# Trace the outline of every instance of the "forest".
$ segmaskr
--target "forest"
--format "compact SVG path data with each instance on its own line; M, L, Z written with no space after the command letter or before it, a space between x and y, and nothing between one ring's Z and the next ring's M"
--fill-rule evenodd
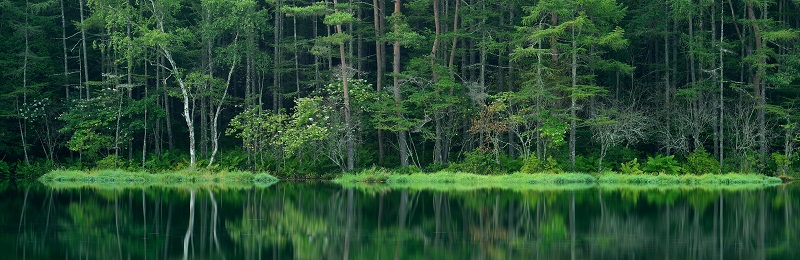
M0 172L34 177L54 169L120 168L153 171L183 168L234 169L268 172L281 176L307 176L378 167L409 171L457 170L482 174L511 173L523 168L535 172L546 171L693 174L737 172L790 176L799 171L800 157L795 151L800 140L800 78L800 1L794 0L343 0L304 1L294 0L7 0L0 3Z

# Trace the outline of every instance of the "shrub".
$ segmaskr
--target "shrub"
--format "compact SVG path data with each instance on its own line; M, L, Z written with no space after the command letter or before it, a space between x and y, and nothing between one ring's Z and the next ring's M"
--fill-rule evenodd
M9 166L6 162L2 161L0 161L0 175L8 175L10 174L10 170Z
M523 165L520 171L523 173L530 174L541 172L543 169L543 163L539 158L534 155L531 155L524 159L523 164Z
M610 148L607 152L603 160L603 169L608 168L608 170L614 170L614 167L620 167L624 163L632 161L634 159L639 157L639 151L638 151L626 146L616 146Z
M97 167L95 168L102 169L115 169L124 168L126 167L125 162L122 158L113 154L111 154L102 159L98 161L97 162Z
M643 170L646 172L653 173L676 174L680 173L681 169L678 163L674 158L674 155L668 156L657 155L656 157L649 157L645 166Z
M35 179L42 175L51 171L55 168L55 164L51 161L40 159L36 160L32 160L29 165L24 162L17 162L16 165L15 173L23 178L30 179Z
M582 172L596 172L598 169L598 164L599 158L598 154L594 153L595 154L581 155L576 155L575 162L575 171ZM603 165L611 165L607 163Z
M177 170L185 168L188 164L188 156L185 154L167 151L161 154L160 156L153 153L148 154L148 158L145 163L145 168L153 172L169 170Z
M470 152L465 153L465 159L460 163L455 164L451 164L451 170L485 175L488 174L493 174L502 173L500 166L494 159L493 155L491 153L487 153L480 149L475 150Z
M224 153L220 153L216 164L218 164L221 169L241 169L247 167L247 155L245 152L238 150L230 151Z
M521 158L516 158L509 156L504 153L503 153L499 155L500 167L501 165L503 171L510 173L515 172L519 172L523 166L524 164L523 159Z
M683 169L685 173L697 175L708 174L720 174L720 169L718 161L715 159L701 147L697 149L693 152L687 157L687 161L684 165Z
M433 172L437 172L445 169L446 167L447 169L447 165L437 162L435 162L423 167L423 172L431 173Z
M621 173L631 175L639 175L645 173L641 170L640 165L638 162L638 158L634 158L634 159L630 161L625 163L621 163L621 165L620 169Z
M790 172L792 161L791 159L780 153L776 152L771 154L771 158L772 158L774 163L776 166L777 172L781 174L782 175L788 175Z
M561 173L562 171L558 166L556 161L552 157L548 157L546 160L542 160L535 156L531 155L523 161L523 165L520 171L523 173L529 174L545 172L556 173Z

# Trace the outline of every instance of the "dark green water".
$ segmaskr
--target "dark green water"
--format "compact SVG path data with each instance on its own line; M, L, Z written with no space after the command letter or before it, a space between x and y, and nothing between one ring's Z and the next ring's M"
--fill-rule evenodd
M366 191L341 188L336 184L283 182L266 188L245 190L165 189L94 190L86 189L53 190L38 184L22 186L0 181L0 259L299 259L679 259L800 259L800 187L795 185L742 191L668 190L663 191L605 190L595 188L572 191L513 191L491 190L449 192L402 190Z

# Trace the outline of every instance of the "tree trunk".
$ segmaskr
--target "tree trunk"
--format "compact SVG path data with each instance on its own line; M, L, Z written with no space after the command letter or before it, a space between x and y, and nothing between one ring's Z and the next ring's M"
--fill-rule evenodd
M353 128L351 120L351 114L350 99L348 81L348 75L345 51L345 45L343 42L339 44L339 50L341 62L341 74L343 86L343 94L345 110L346 139L347 161L347 170L354 170L354 151ZM342 24L336 24L336 32L342 34ZM333 0L334 6L338 4L338 0ZM338 13L338 9L334 8L334 13Z
M664 39L664 61L665 71L664 82L665 86L664 99L664 112L670 113L670 105L671 99L670 97L672 89L671 91L670 75L671 71L669 55L669 34L667 33L669 26L669 19L664 19L664 28L665 32L663 37ZM665 2L665 16L669 14L669 2ZM665 123L669 128L669 122L671 118L668 114L665 118Z
M379 94L382 90L383 79L384 73L385 59L383 56L385 46L381 38L382 37L383 29L382 25L380 21L383 14L382 9L385 8L382 1L380 1L380 6L378 0L373 0L373 19L375 39L376 63L376 89ZM377 131L379 154L379 163L382 163L384 158L384 153L383 134L381 130Z
M276 10L274 16L274 36L273 57L273 87L272 91L273 107L273 112L277 114L280 108L278 105L279 96L280 74L280 47L279 45L280 43L282 22L280 13L282 4L280 0L275 1L276 6Z
M171 67L172 73L176 74L175 77L180 86L181 90L183 105L183 115L188 129L189 137L190 166L190 168L194 169L196 165L195 142L195 133L194 129L193 120L190 113L189 104L189 98L188 89L183 80L182 81L182 76L178 74L178 68L170 52L163 45L159 44L162 53L169 63ZM163 24L161 24L161 29L163 33Z
M439 9L438 5L439 0L433 0L433 7L435 30L435 36L430 56L430 63L434 88L436 90L439 79L437 72L436 56L439 43L440 28L439 17ZM443 136L441 117L441 113L437 111L434 111L435 129L434 162L439 163L443 163L442 148L442 134ZM440 94L436 95L440 97Z
M219 116L226 98L228 90L230 86L234 70L238 61L235 57L230 68L227 76L226 85L222 97L217 105L211 121L211 134L212 150L207 168L209 168L213 165L219 146L219 137L218 128ZM233 40L233 45L236 45L238 38L238 33Z
M453 38L451 46L448 64L448 68L451 81L455 84L455 69L454 65L458 39L457 34L458 30L459 10L459 3L462 1L455 1L453 24ZM449 160L450 149L453 137L449 134L452 130L454 125L454 119L455 117L453 108L449 105L447 110L448 118L448 123L447 125L449 130L445 135L445 139L443 143L442 153L443 157L443 162L448 162ZM454 96L454 88L452 84L449 89L449 97Z
M724 2L721 2L720 13L720 35L718 51L719 55L719 104L718 102L719 108L719 159L720 169L723 170L724 166L724 94L724 69L723 52L722 45L724 38Z
M162 93L163 97L165 116L165 122L167 133L168 143L168 147L170 151L174 150L174 142L172 126L171 121L172 123L170 100L168 93L166 89L166 78L163 73L165 72L163 67L159 67L157 71L161 71L159 79L164 81ZM159 64L163 64L163 57L158 57Z
M551 52L552 54L552 59L553 65L557 64L559 58L559 54L556 43L557 39L555 36L550 39ZM556 26L558 25L558 15L556 12L552 12L551 15L551 26L555 27Z
M400 109L402 100L399 82L400 64L400 44L398 40L395 40L393 44L393 75L394 79L393 86L395 105L397 109ZM404 167L408 167L409 165L407 141L406 139L407 131L401 129L398 133L399 147L401 166ZM401 0L395 0L394 7L394 14L401 14ZM396 34L399 34L399 21L396 21L394 25L394 30ZM396 116L403 117L402 113Z
M26 28L24 28L24 40L25 42L23 58L23 89L22 93L23 97L23 106L27 105L27 75L29 60L29 27L29 19L28 6L30 2L26 1L26 13L25 20ZM27 125L27 117L22 116L18 113L19 117L18 120L20 133L20 137L22 142L24 156L26 164L30 165L26 139ZM18 105L17 112L21 111Z
M83 66L84 86L86 89L86 99L90 99L90 90L88 84L89 79L88 72L88 66L86 36L86 32L84 20L85 15L84 14L84 0L79 0L80 13L81 31L80 29L81 39L82 54L83 62Z
M63 59L64 73L63 78L64 82L63 82L65 89L65 96L68 101L69 99L69 92L68 62L68 58L66 40L66 29L64 0L60 0L61 10L62 35L61 39L62 41Z
M762 164L765 162L768 149L766 139L766 131L765 112L764 108L765 102L765 92L761 77L764 75L764 68L766 64L766 60L761 52L762 46L761 32L754 13L752 2L747 1L747 12L748 18L752 24L753 34L754 32L755 48L755 52L758 57L756 72L753 78L754 94L756 101L756 106L758 122L758 134L761 159Z
M147 125L148 117L148 106L145 106L143 121L144 121L144 130L142 144L142 156L141 163L142 167L144 167L146 162L147 142L147 135L148 123ZM148 78L149 80L148 73L147 64L145 61L144 66L144 99L148 98ZM145 53L145 60L147 60L147 53Z
M690 82L690 88L695 89L697 80L696 71L696 66L694 46L694 22L693 15L690 15L688 22L689 27L688 44L689 52L688 56L689 60L689 73L691 81ZM699 111L699 102L700 96L695 96L690 102L690 113L693 127L691 129L692 133L693 145L694 150L698 149L698 147L702 145L700 142L700 132Z
M572 83L572 92L570 96L571 103L570 104L570 128L569 141L570 163L573 171L575 170L576 148L576 120L577 98L575 93L577 86L577 55L576 50L577 48L575 30L573 27L572 32L572 39L571 43L572 47L571 75Z
M296 15L292 15L293 29L293 38L294 48L293 52L294 56L295 81L296 89L295 98L301 98L300 87L299 64L299 56L298 54L299 50L297 36L297 30Z

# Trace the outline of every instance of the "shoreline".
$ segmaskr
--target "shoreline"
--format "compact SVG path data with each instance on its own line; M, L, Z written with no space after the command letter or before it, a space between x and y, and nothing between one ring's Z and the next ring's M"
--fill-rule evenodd
M122 170L95 170L89 171L55 170L41 176L38 181L48 186L56 188L70 188L93 187L102 188L193 187L242 188L271 186L279 181L329 181L343 186L364 189L403 188L422 190L465 190L488 189L527 190L572 190L596 187L615 189L672 189L676 188L745 189L775 186L787 183L785 179L758 174L743 174L737 173L693 175L656 175L646 174L634 175L609 172L592 175L585 173L517 173L498 175L481 175L469 173L442 171L431 173L413 173L409 174L397 173L384 169L367 169L359 172L342 173L333 178L278 178L266 173L255 173L244 171L195 171L185 170L161 173L133 172Z

